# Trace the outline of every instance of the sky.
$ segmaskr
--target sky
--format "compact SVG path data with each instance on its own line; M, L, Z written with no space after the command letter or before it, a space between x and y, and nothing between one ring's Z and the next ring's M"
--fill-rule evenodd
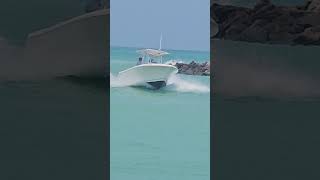
M162 43L162 49L189 50L196 50L209 51L210 45L210 0L110 0L110 40L111 46L135 47L154 48L159 48L159 41L161 33L163 38Z

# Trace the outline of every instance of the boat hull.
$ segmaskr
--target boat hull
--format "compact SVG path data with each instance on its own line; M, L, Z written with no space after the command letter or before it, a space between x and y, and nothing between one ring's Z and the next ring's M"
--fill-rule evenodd
M151 86L156 89L166 86L167 82L167 81L171 75L175 74L179 71L178 70L175 66L163 64L143 64L141 65L135 66L119 73L118 77L120 81L124 83L129 86Z
M26 40L26 46L24 50L24 57L28 63L25 68L28 72L32 72L29 76L54 77L60 77L72 75L82 77L96 77L98 78L107 76L108 72L109 40L108 29L109 11L108 9L103 9L76 17L47 28L31 33Z
M155 89L159 89L165 86L166 86L166 81L156 81L154 82L148 82L148 83L151 87Z

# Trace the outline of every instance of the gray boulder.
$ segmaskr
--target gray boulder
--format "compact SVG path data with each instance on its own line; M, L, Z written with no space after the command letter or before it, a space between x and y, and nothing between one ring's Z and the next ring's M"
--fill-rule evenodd
M306 3L307 4L306 8L308 8L305 10L311 11L320 12L320 0L307 0Z
M316 45L320 45L320 26L314 26L316 27L312 27L305 29L305 31L298 36L294 41L297 44L302 44L307 45L311 44Z
M207 62L201 63L197 63L194 61L192 61L192 62L188 64L184 63L180 63L170 64L176 66L178 69L178 73L182 74L191 75L197 75L206 76L210 76L210 64Z

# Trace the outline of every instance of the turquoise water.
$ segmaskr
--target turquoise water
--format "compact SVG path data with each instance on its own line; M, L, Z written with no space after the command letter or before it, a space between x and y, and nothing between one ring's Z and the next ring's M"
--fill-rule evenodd
M116 79L116 73L134 65L137 59L136 48L123 48L115 47L111 49L111 59L110 63L111 67L110 112L111 136L110 140L111 176L111 180L121 180L125 179L138 180L151 179L168 180L209 179L210 175L210 102L209 77L179 75L171 79L168 87L160 90L152 90L144 88L123 87L113 86L113 84L119 84ZM185 62L193 60L200 62L209 60L209 52L177 51L167 51L172 54L167 59L179 59Z
M293 46L238 42L221 40L214 40L211 47L214 53L213 60L217 62L215 66L215 95L212 99L211 105L214 109L214 126L216 135L214 141L215 150L214 169L217 173L213 174L215 179L244 179L248 180L265 179L319 179L318 171L320 158L317 154L320 150L319 118L320 90L319 82L320 78L319 47L315 46ZM308 175L315 178L304 178Z
M2 166L1 167L0 179L78 179L101 179L105 178L105 170L103 166L105 162L106 142L107 109L108 108L108 89L104 86L105 82L99 82L94 80L56 79L44 81L20 81L0 82L0 131L1 153L0 157Z

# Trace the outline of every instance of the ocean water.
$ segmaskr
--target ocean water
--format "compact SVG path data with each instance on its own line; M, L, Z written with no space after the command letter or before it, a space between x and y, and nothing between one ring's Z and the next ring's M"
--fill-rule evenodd
M152 90L145 88L137 88L122 86L120 82L116 79L117 72L135 65L138 57L136 53L137 48L112 47L110 64L111 74L110 83L111 87L110 92L110 120L111 128L110 149L111 167L110 171L112 180L121 180L125 179L138 180L167 180L210 179L210 77L180 75L174 76L170 81L168 86L159 90ZM209 61L209 52L183 51L176 51L168 50L171 55L167 58L187 62L194 60L201 62Z
M313 46L299 46L279 45L213 40L212 44L213 60L216 61L214 85L215 95L211 98L215 132L214 144L215 148L215 156L214 166L217 173L213 175L216 179L291 179L305 179L307 175L314 177L306 179L320 179L320 174L318 173L320 157L318 154L320 150L319 115L320 99L320 65L319 61L320 55L319 47Z
M0 131L1 151L0 155L1 163L1 169L0 179L61 179L61 177L69 179L101 179L105 178L105 172L104 165L106 157L106 128L107 124L108 92L107 85L105 81L65 78L67 79L56 79L36 81L35 80L21 81L0 82Z

